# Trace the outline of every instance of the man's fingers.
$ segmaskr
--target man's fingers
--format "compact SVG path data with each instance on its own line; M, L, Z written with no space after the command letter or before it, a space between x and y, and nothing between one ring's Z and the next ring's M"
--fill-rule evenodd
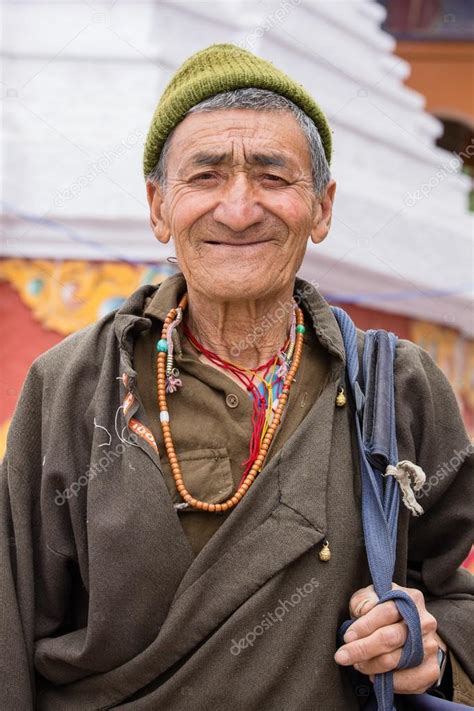
M378 628L388 624L392 624L401 619L395 602L391 601L377 605L378 599L372 585L356 592L352 597L350 603L350 614L355 621L344 634L344 642L350 642L370 635ZM420 590L413 588L402 588L396 584L392 584L392 589L404 589L412 598L420 614L420 619L422 634L436 631L436 619L426 610L424 596Z
M354 666L357 670L366 675L369 676L394 670L398 666L402 653L402 649L398 649L367 661L355 664Z
M433 636L429 635L423 638L424 652L424 658L422 664L414 668L402 670L396 670L402 653L402 648L363 662L357 663L353 666L362 673L367 675L373 681L374 675L390 671L394 671L394 688L396 693L422 693L436 682L439 676L439 669L437 659L437 653L438 645Z
M435 655L422 665L413 668L395 671L393 675L394 691L400 694L416 694L423 693L437 682L440 673L438 663Z
M374 590L373 586L371 585L356 592L351 598L349 606L350 614L352 618L358 618L372 609L377 605L379 599Z
M352 665L373 680L374 675L397 669L407 635L407 625L402 621L395 602L391 601L380 604L372 585L355 592L350 601L350 611L353 621L344 636L344 645L336 652L335 661L344 666ZM437 650L439 642L436 632L437 625L436 620L426 609L424 595L420 590L413 588L402 588L394 583L391 588L402 589L413 599L419 613L424 646L424 660L417 668L394 671L394 686L396 693L420 693L430 687L437 678L439 671L437 660Z
M344 645L340 647L335 656L335 661L344 666L367 661L384 654L395 651L404 645L407 634L407 629L405 623L401 622L384 626L378 629L370 635Z
M344 635L344 642L348 643L353 641L370 635L380 628L384 626L396 623L401 619L398 609L393 601L388 602L377 605L370 610L366 612L360 617L353 622Z

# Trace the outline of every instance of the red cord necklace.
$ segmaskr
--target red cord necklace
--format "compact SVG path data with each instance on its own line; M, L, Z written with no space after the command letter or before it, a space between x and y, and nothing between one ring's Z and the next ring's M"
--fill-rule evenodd
M245 386L253 395L252 385L257 390L253 381L254 376L266 382L258 372L264 366L267 374L269 368L275 369L280 361L277 376L284 378L280 394L274 404L274 412L267 407L267 416L260 437L258 453L234 494L227 500L221 503L215 504L197 499L189 492L184 481L177 454L174 447L170 424L170 417L167 401L167 394L176 392L182 385L178 371L174 366L172 333L174 329L182 322L183 313L187 305L187 293L181 299L177 307L171 309L164 321L161 336L157 343L157 396L164 444L177 490L185 503L183 505L200 510L218 513L227 511L237 505L252 485L262 468L266 455L280 423L288 398L290 389L301 360L303 344L303 335L305 330L303 313L295 303L288 347L284 353L280 351L277 356L253 371L241 368L235 364L226 362L231 367L238 369L240 377L244 378L245 373L254 373ZM252 438L252 444L259 439L255 434L257 428L253 418L254 431ZM272 391L267 388L269 403L272 402Z
M272 394L274 383L279 380L282 386L284 378L282 375L278 375L277 368L281 358L281 353L285 353L290 341L287 339L281 351L264 363L255 368L246 368L230 361L224 359L201 344L191 332L187 324L183 323L183 332L196 349L208 358L211 362L224 370L233 373L251 395L253 403L252 421L252 431L249 448L249 456L241 465L244 469L239 485L243 483L258 455L263 437L268 429L274 406ZM266 391L266 396L262 395L254 380L256 376L264 386ZM272 370L270 381L267 380L268 374ZM259 375L262 370L263 374Z

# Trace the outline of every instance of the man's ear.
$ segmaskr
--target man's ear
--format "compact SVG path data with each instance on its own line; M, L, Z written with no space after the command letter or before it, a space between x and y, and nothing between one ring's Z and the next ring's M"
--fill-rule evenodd
M171 231L165 215L163 195L160 186L156 185L148 180L146 184L147 198L150 210L150 225L157 240L165 244L169 242L171 235Z
M324 196L320 199L316 208L311 231L311 239L313 243L317 244L323 241L328 234L331 224L333 205L335 197L336 187L336 183L334 180L330 180L326 189Z

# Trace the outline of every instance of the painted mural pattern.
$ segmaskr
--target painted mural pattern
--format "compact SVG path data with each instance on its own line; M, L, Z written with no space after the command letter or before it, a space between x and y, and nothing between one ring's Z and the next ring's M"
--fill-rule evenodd
M141 285L149 283L158 283L175 271L169 264L151 266L108 262L98 263L83 261L68 261L58 262L46 260L30 260L12 259L0 261L0 280L6 280L17 290L25 304L30 308L34 316L45 328L53 330L62 335L68 335L94 322L121 305L128 295Z

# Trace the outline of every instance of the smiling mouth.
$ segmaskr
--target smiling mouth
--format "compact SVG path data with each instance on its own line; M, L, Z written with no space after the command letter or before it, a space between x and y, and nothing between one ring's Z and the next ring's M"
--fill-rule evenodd
M231 243L216 241L206 241L206 244L216 245L220 246L239 247L255 246L269 242L271 240L263 240L259 241L251 242Z

